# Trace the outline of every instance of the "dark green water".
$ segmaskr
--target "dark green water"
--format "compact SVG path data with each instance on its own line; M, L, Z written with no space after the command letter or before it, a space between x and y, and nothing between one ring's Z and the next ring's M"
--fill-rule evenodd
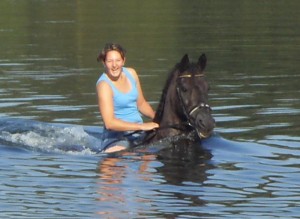
M128 50L126 65L136 68L140 76L145 96L156 108L165 79L170 69L187 53L195 61L203 51L208 57L207 77L211 86L210 101L217 124L216 132L224 138L231 141L227 149L215 147L212 159L192 168L187 168L170 177L176 164L164 163L152 157L146 159L148 168L143 169L144 163L138 156L121 157L117 160L98 158L84 152L78 155L43 153L35 152L36 148L45 148L51 139L42 139L38 136L23 134L9 136L11 141L26 142L34 152L15 151L6 145L7 135L1 131L3 149L0 156L3 169L0 190L0 215L6 218L47 217L72 217L85 218L100 213L99 218L206 218L295 218L299 209L299 192L300 125L299 58L300 42L299 15L300 1L233 1L181 1L177 0L155 1L29 0L2 0L0 7L0 117L19 118L49 123L62 123L73 125L101 127L102 123L96 103L95 84L103 68L96 60L97 54L106 42L119 42ZM86 137L82 129L60 130L62 135L55 135L60 141L80 136L78 142L84 141ZM108 167L106 174L100 171L101 166ZM113 183L107 182L108 178L113 178ZM236 149L243 144L243 150ZM184 179L176 184L179 177Z

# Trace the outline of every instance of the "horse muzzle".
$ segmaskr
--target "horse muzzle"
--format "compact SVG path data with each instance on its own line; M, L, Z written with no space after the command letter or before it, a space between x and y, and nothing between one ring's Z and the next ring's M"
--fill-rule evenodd
M212 134L215 126L215 122L214 119L211 119L211 120L207 122L203 122L203 120L196 121L197 125L194 127L197 133L200 138L200 139L204 139L210 137Z
M193 115L190 114L190 122L191 126L195 129L200 139L202 139L210 137L215 127L215 121L210 112L211 111L204 108L199 109L198 111L197 109L197 113L193 113Z

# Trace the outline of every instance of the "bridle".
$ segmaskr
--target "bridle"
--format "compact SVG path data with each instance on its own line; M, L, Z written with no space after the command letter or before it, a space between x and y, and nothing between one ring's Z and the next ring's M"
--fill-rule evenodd
M191 118L193 114L199 110L203 109L207 109L211 110L211 108L209 105L209 104L201 102L200 105L198 105L194 107L188 112L188 111L184 103L184 101L180 93L181 92L180 88L177 83L176 89L179 100L179 102L182 108L186 118L187 118L187 122L186 125L193 127L192 121ZM190 74L185 74L178 77L179 78L186 78L199 77L203 77L206 75L204 74L198 74L194 75Z

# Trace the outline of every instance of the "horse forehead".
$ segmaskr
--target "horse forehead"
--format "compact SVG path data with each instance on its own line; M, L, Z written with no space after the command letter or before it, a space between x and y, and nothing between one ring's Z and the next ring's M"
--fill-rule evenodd
M188 75L192 77L198 77L203 75L204 73L199 66L192 63L185 71L180 74L183 75Z
M206 79L205 81L205 76L204 74L199 72L200 73L196 73L186 72L180 76L179 77L183 83L187 83L194 86L205 86L207 83Z
M190 64L187 68L186 70L190 72L191 73L198 74L196 73L201 73L202 71L201 67L198 65L194 63L190 63Z

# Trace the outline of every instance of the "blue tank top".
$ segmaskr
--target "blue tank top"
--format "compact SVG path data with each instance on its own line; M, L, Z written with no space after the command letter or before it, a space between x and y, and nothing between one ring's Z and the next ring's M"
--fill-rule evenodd
M123 69L122 69L126 76L129 80L131 84L131 89L129 92L125 93L122 92L117 89L105 73L103 73L100 77L97 82L97 85L100 81L104 81L109 84L112 89L113 93L114 114L116 118L120 119L124 121L138 123L142 123L143 121L137 107L137 102L138 94L137 85L135 80L131 74L127 69L123 67Z

